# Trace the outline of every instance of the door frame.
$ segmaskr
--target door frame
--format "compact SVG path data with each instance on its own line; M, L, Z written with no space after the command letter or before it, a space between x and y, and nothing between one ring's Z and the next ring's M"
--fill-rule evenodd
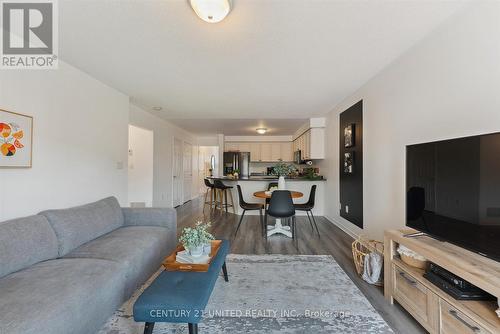
M183 162L183 153L184 141L181 139L174 136L173 138L172 145L172 207L176 207L183 204L183 197L184 193L183 184L183 180L182 180L180 188L180 203L178 204L175 203L176 198L175 197L175 189L176 183L175 178L175 166L176 162L175 147L176 141L180 143L182 156L181 157L181 168L182 178L183 176L183 169L184 171Z

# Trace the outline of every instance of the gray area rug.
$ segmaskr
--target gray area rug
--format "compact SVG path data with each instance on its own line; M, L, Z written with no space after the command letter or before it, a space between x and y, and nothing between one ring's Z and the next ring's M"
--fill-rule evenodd
M393 333L389 327L331 256L293 255L231 255L226 258L230 282L225 282L222 277L218 279L206 310L206 314L199 326L199 332L205 334L232 333L386 333ZM142 290L157 276L158 272L118 310L98 334L143 334L144 323L134 323L132 315L132 306ZM153 334L178 334L187 332L187 324L172 324L156 323Z

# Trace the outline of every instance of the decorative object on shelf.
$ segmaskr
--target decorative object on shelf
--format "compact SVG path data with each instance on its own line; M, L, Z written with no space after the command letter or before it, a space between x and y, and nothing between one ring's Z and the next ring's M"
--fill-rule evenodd
M384 246L382 242L370 239L367 239L361 236L352 243L352 250L355 267L358 274L367 282L379 286L383 286L383 277L382 273L383 263Z
M32 164L32 136L33 118L29 116L7 111L0 109L0 167L13 168L30 168Z
M400 256L402 261L410 266L424 270L427 269L428 263L428 261L422 256L408 248L402 245L398 245L397 251Z
M344 173L347 174L352 174L353 172L354 154L354 152L346 152L344 155Z
M233 174L234 178L238 178L239 176L240 171L239 169L235 169L233 172Z
M181 236L179 239L180 242L189 253L192 257L199 257L203 255L206 249L208 244L214 239L213 235L208 232L208 228L210 227L210 223L204 224L199 221L194 228L190 227L184 228Z
M355 145L355 124L350 124L344 128L344 144L346 148L354 147Z

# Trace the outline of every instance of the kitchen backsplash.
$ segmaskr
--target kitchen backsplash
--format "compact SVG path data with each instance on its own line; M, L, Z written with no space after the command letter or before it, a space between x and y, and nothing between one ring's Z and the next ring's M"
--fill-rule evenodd
M250 173L261 173L266 174L267 172L267 168L275 166L278 163L267 163L254 162L250 163ZM293 164L297 169L302 170L302 168L307 167L316 167L313 165L314 166L309 166Z

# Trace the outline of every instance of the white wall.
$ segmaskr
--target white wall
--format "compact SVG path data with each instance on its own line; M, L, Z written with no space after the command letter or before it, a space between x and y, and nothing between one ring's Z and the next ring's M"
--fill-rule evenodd
M58 70L0 70L0 109L34 116L33 158L33 167L29 169L0 169L0 220L34 214L44 209L65 207L82 204L112 195L116 196L124 206L127 202L127 131L129 98L78 70L60 61ZM122 165L122 169L117 169L118 162Z
M172 207L172 188L173 154L173 144L174 138L178 138L183 141L195 145L198 139L184 130L164 120L145 111L133 104L130 104L130 124L154 131L154 171L153 194L153 206L160 207ZM194 185L190 191L196 193L191 197L197 196L198 185ZM197 175L197 169L192 174ZM198 166L197 162L192 166Z
M153 173L154 169L153 165L154 149L154 135L153 131L130 125L129 128L129 139L128 174L128 202L144 202L146 207L151 207L153 202Z
M330 112L327 119L327 158L320 166L328 178L326 204L327 216L354 234L362 233L381 240L384 229L404 227L405 220L405 145L410 144L500 131L500 2L491 1L472 4L446 22L437 30L414 47ZM339 133L338 114L363 98L364 105L364 231L339 217L338 162Z

